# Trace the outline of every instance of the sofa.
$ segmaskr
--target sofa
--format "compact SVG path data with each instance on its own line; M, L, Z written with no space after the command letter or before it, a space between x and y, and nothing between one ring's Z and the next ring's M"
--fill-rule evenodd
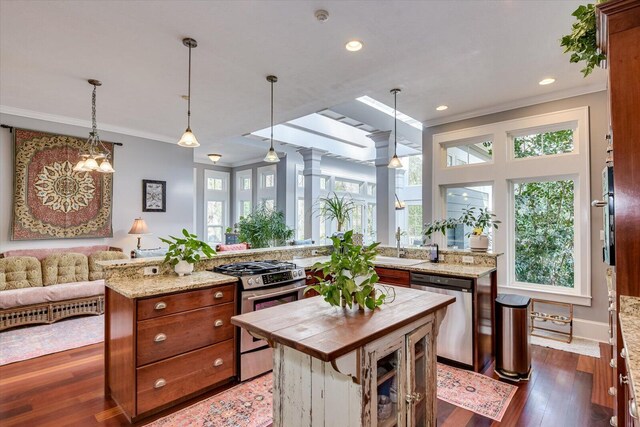
M12 250L0 254L0 331L22 325L50 323L69 317L91 314L104 314L104 268L97 263L99 261L129 258L119 249L103 245L96 245L59 249Z

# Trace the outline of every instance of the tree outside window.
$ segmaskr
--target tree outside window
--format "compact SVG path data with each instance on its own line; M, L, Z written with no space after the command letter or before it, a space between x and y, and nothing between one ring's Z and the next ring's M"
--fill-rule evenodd
M415 186L422 185L422 155L415 155L417 156L412 156L408 158L408 185Z

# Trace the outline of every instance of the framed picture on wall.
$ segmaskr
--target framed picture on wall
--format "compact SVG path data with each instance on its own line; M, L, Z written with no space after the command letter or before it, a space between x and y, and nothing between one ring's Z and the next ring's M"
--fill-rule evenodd
M143 180L143 188L142 193L143 201L142 212L166 212L166 181L148 180Z

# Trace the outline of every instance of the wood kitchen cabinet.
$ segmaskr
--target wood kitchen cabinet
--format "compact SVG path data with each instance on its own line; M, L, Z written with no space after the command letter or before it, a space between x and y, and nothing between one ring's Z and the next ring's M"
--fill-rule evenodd
M236 284L227 284L144 298L130 298L106 287L105 362L105 392L118 403L129 420L133 421L234 379L236 375L236 329L230 322L231 317L236 314Z
M406 287L410 287L410 272L406 270L393 269L380 267L375 268L377 274L379 277L379 283L386 284L392 284L397 286Z

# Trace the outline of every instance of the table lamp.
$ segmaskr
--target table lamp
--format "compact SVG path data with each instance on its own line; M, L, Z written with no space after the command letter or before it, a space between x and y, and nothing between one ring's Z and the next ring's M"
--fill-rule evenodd
M137 235L137 249L141 249L141 236L143 235L150 234L147 225L145 221L141 217L135 219L131 228L127 234L133 235Z

